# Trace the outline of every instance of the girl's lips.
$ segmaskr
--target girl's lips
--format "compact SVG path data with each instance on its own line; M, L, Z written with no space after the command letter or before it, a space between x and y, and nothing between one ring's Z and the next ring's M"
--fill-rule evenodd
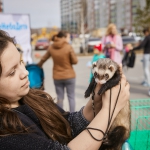
M23 86L20 87L28 87L29 85L29 81L27 80Z

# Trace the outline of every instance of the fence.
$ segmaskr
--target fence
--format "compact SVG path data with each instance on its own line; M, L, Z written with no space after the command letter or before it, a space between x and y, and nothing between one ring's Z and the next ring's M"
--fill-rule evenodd
M131 131L130 135L129 142L130 143L134 150L150 150L150 99L140 99L136 100L130 100L131 110Z

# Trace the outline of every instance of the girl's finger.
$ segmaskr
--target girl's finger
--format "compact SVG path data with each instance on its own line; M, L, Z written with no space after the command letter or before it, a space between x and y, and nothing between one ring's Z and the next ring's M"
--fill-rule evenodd
M121 78L121 87L125 87L125 86L127 82L126 77L125 76Z
M122 75L123 72L122 69L122 64L119 64L119 69Z

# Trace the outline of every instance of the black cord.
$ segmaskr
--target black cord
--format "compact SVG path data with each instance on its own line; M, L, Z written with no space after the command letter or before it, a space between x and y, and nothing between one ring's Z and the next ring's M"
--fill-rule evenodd
M115 105L113 110L112 115L110 119L110 124L112 119L112 118L117 104L120 93L121 89L121 83L120 85L119 92L118 93Z
M91 133L89 129L94 130L100 131L103 135L104 137L105 134L102 130L94 128L89 127L87 128L86 128L89 133L94 140L99 141L101 141L105 138L99 139L95 138Z
M94 118L96 116L95 109L94 100L95 92L94 91L97 84L95 81L94 86L92 92L92 107L94 115Z
M105 133L103 131L99 129L88 127L86 128L89 133L93 139L97 141L101 141L106 139L108 134L107 133L109 129L110 124L112 120L113 115L117 104L121 89L121 83L120 85L119 92L118 93L115 104L114 108L112 112L112 116L111 113L111 88L110 91L110 97L109 102L110 100L109 107L109 111L108 122L107 127ZM98 139L94 137L90 131L90 128L92 130L96 130L101 132L102 133L104 137L102 139ZM92 100L94 103L94 97L95 93L94 90L96 86L96 85L95 83L93 90ZM95 118L95 110L93 107L94 116ZM93 105L94 107L94 104Z

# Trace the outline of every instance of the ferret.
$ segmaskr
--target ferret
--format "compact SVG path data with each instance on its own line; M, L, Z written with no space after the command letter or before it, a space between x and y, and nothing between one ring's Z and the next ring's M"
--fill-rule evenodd
M89 85L89 86L85 92L85 98L89 97L94 89L92 88L95 88L95 83L99 83L102 85L99 91L98 92L99 95L102 95L106 90L110 89L118 84L120 84L119 83L121 79L121 73L118 64L112 60L108 58L102 58L95 62L93 63L92 67L93 77ZM124 108L119 112L109 129L107 138L103 143L100 149L101 150L121 150L122 148L123 143L129 138L131 127L131 115L129 101L128 101ZM102 108L102 104L101 102L101 106Z

